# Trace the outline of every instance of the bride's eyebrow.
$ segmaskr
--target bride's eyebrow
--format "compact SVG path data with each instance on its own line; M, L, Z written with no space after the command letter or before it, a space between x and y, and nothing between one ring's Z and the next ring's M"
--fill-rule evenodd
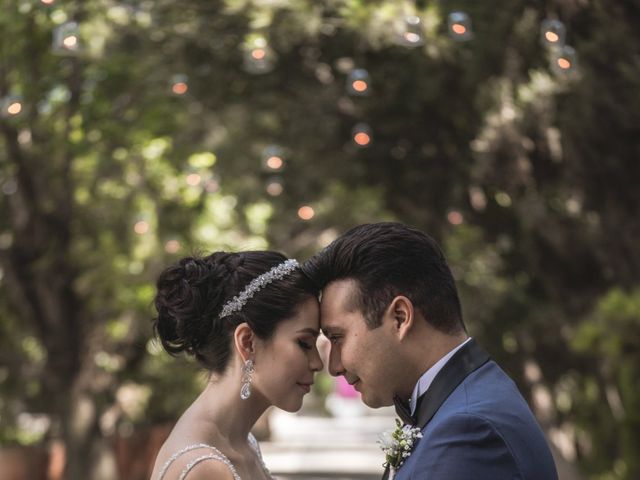
M305 329L298 330L297 333L306 333L316 337L319 335L319 331L312 328L303 328Z

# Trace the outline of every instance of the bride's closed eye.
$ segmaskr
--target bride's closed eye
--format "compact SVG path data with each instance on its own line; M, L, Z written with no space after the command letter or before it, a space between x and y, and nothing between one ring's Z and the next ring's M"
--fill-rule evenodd
M314 347L311 344L303 340L298 340L298 343L301 348L305 350L310 350Z

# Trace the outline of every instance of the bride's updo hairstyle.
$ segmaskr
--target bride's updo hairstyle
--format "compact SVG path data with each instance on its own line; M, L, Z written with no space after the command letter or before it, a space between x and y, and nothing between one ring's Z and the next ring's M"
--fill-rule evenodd
M195 357L201 365L213 372L222 373L226 368L231 354L233 333L239 324L246 322L259 338L266 340L272 336L278 323L294 315L298 306L307 299L315 297L318 291L310 280L297 268L260 289L240 310L220 318L220 314L225 304L239 294L251 281L287 260L283 254L269 251L251 251L237 253L217 252L207 256L186 257L164 270L157 280L157 292L154 300L157 316L154 320L154 328L165 350L174 356L184 352Z

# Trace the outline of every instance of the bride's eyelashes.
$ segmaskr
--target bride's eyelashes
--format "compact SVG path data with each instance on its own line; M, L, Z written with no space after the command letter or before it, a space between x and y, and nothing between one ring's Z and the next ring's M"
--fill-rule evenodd
M301 340L298 340L298 343L300 347L304 350L310 350L314 347L313 346L305 341Z

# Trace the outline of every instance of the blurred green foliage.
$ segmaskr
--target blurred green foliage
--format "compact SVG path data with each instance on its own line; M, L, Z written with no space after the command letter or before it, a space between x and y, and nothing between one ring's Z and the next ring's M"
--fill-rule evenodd
M0 98L20 98L22 112L0 117L0 440L4 443L63 437L70 452L69 478L88 478L103 437L176 417L205 381L193 363L168 357L151 338L153 282L163 266L194 251L276 248L304 260L352 224L396 218L427 231L443 244L460 286L469 329L516 380L564 458L595 479L628 479L640 477L637 370L640 347L640 250L639 130L640 114L639 8L634 2L546 0L485 3L468 0L421 2L187 0L171 1L56 0L51 7L34 0L12 0L0 12ZM577 68L562 76L551 65L554 53L540 43L540 24L547 16L563 20L568 41L578 52ZM72 55L52 52L53 32L70 19L78 22L80 50ZM414 49L397 44L406 14L420 14L425 44ZM447 36L447 15L457 9L471 16L474 36L466 43ZM371 81L369 96L349 96L345 87L350 71L365 67ZM264 168L265 149L275 144L280 148L285 167L274 173ZM353 126L364 121L371 127L372 144L360 149L351 140ZM251 60L252 48L262 45L271 56L261 74ZM316 216L305 222L296 215L302 205L312 205ZM279 195L264 189L275 175L283 188ZM174 93L178 82L186 83L185 93Z

